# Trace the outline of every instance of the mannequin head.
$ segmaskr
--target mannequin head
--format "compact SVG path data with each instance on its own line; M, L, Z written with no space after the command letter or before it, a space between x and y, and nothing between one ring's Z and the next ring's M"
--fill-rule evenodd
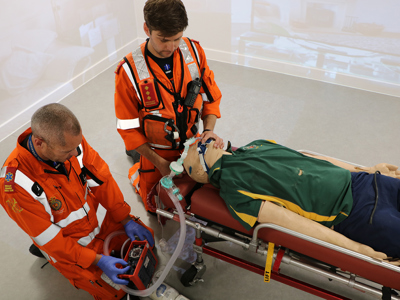
M186 172L192 179L198 182L203 183L208 183L209 181L207 172L203 168L200 162L199 155L197 149L197 142L191 145L189 149L186 157L183 164ZM232 154L227 152L222 149L214 147L214 140L207 145L207 151L204 157L205 161L210 169L220 157L225 154L229 155Z

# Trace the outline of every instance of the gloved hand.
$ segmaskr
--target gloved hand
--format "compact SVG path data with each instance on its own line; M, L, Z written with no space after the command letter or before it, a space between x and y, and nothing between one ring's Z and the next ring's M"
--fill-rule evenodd
M129 280L123 279L118 278L118 275L123 274L129 271L130 267L128 266L122 269L117 268L115 264L120 264L124 266L128 263L122 259L120 259L110 256L102 255L101 259L98 261L97 265L114 283L122 285L127 285L129 284Z
M151 232L144 227L137 223L132 220L129 221L129 222L124 225L125 231L128 237L133 241L136 239L134 235L138 236L140 240L142 240L146 239L149 243L151 247L154 245L154 240L152 235Z

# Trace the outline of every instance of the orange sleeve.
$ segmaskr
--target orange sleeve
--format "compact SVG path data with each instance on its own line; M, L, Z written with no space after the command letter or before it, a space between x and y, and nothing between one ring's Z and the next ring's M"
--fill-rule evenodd
M107 164L91 146L87 142L84 137L82 140L83 154L84 152L83 163L84 165L89 172L89 176L93 175L102 183L96 187L92 187L91 190L96 197L96 199L111 215L115 222L120 222L126 218L131 211L131 208L125 201L122 193L111 173Z
M140 102L138 98L135 90L128 76L123 68L120 66L116 72L115 79L115 93L114 97L115 111L117 119L122 120L131 120L139 118L139 104ZM143 144L148 142L142 131L141 127L131 129L116 129L119 133L124 141L126 149L131 150L135 149Z
M197 49L199 55L200 65L200 71L202 71L205 67L205 71L203 77L203 87L201 92L205 92L210 102L204 102L204 106L202 116L202 120L206 116L211 114L216 115L219 119L221 116L219 108L222 96L221 92L214 79L214 72L209 68L204 50L197 41L193 41L193 42Z
M43 205L36 201L20 186L16 185L13 193L7 193L2 190L0 193L0 200L3 207L12 220L13 219L22 230L29 235L37 246L51 256L51 260L69 264L77 264L84 268L88 268L96 258L96 251L85 248L78 244L72 238L64 237L61 228L51 222L50 216L45 210ZM4 178L0 178L0 186L4 186Z

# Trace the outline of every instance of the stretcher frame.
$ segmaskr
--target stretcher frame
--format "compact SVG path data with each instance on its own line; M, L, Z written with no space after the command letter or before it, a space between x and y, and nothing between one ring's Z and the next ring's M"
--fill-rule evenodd
M400 267L355 252L270 223L259 224L251 232L228 228L229 233L226 233L226 226L218 221L208 219L190 206L185 212L186 224L195 229L196 236L193 248L197 255L196 261L183 275L181 279L182 285L191 286L202 280L206 270L202 255L206 254L260 275L265 276L265 266L258 265L214 248L208 244L214 241L228 241L240 246L246 251L250 251L266 257L269 251L273 251L273 259L270 279L283 283L322 298L335 300L348 298L291 277L281 273L280 267L281 263L293 266L300 269L306 270L353 288L359 291L379 297L385 300L389 299L400 300L397 290L400 290ZM179 222L179 217L172 203L166 193L160 192L159 197L164 207L156 210L158 216ZM328 157L317 153L306 150L298 150L299 152ZM194 221L192 217L206 221L207 225ZM269 249L268 242L273 242L277 247ZM185 184L176 183L179 188L185 188ZM362 167L353 163L341 160L341 161L355 166ZM186 207L186 202L181 204ZM378 286L382 286L381 290Z

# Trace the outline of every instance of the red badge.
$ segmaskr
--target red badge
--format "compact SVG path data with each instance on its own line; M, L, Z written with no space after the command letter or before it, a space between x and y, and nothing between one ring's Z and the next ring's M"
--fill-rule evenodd
M159 105L159 101L156 95L155 87L153 81L145 80L144 82L139 84L143 100L143 104L145 108L154 108L158 106Z
M15 184L15 175L17 168L15 167L7 167L5 175L4 187L4 191L8 193L10 193L14 192Z

